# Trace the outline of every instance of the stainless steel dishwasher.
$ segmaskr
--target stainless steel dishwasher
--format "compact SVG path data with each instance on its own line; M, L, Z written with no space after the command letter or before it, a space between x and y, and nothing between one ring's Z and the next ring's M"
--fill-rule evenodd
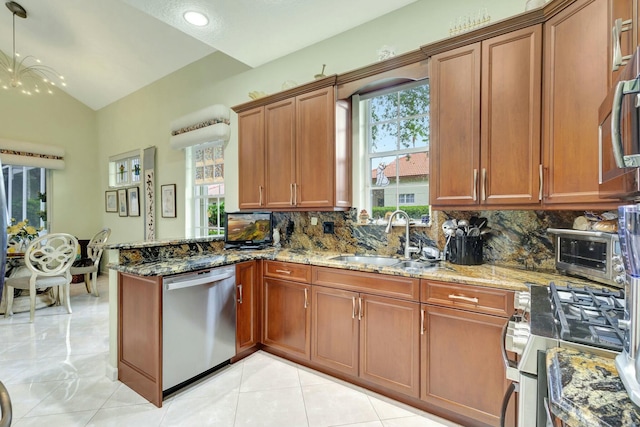
M235 266L226 266L204 271L166 277L163 281L163 394L167 395L189 382L209 373L217 367L228 363L235 353L236 315L235 292Z

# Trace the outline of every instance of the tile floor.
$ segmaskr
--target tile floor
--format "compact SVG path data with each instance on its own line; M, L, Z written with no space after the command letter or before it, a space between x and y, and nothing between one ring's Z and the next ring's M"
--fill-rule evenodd
M105 375L108 352L108 290L107 275L99 277L100 298L87 294L82 284L72 285L72 315L67 314L63 307L50 307L38 310L33 325L28 322L28 313L18 313L8 320L0 314L0 379L6 386L12 398L14 427L42 426L54 427L59 426L201 426L232 427L253 426L302 427L331 426L376 427L451 427L455 424L263 352L256 353L240 362L225 368L168 398L161 408L156 408L122 383L110 381Z

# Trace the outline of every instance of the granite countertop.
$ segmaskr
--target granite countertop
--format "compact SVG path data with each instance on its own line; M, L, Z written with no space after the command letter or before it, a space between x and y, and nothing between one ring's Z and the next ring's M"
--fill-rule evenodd
M109 268L119 271L144 276L163 276L188 272L255 259L262 259L338 268L360 271L434 280L511 290L527 290L526 284L548 285L550 281L567 281L568 277L557 274L515 269L486 264L480 265L459 265L443 261L435 263L434 267L426 268L419 272L412 272L392 266L383 267L371 264L354 264L330 259L344 254L329 252L269 248L261 250L224 250L218 253L193 254L189 256L164 257L161 261L133 263L109 264ZM594 286L594 282L571 278L572 283L579 285ZM136 246L128 245L127 248Z
M640 426L640 408L632 403L618 374L614 359L599 356L594 354L566 348L554 348L547 351L547 367L549 386L549 402L552 413L570 427Z

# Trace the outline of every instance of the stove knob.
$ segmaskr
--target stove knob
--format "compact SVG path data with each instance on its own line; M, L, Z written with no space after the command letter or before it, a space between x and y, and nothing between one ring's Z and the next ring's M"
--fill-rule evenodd
M629 329L631 323L629 319L618 319L618 327L623 330L629 330Z
M620 273L624 271L625 271L625 269L623 265L619 264L615 264L613 268L615 272Z
M623 275L619 275L614 278L614 282L620 285L625 284L626 281L626 277Z
M528 312L530 309L530 292L524 292L516 291L514 294L514 305L515 309L524 311Z

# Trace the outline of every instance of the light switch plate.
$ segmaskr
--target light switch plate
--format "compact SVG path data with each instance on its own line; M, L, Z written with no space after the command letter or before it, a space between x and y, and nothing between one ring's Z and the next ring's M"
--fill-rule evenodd
M314 226L318 224L318 218L316 217L311 217L311 225L315 225Z

